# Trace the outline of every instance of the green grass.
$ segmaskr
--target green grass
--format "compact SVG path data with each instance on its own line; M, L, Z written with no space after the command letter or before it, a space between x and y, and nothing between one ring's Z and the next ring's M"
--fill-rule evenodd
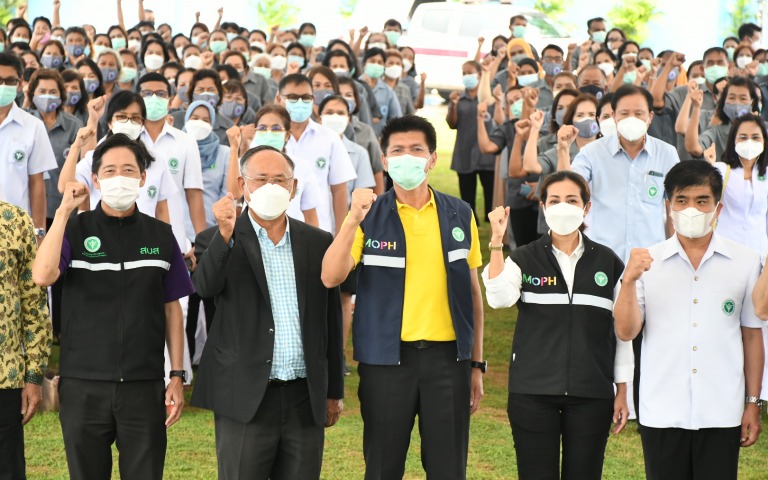
M485 354L490 366L485 379L485 397L478 412L472 417L470 438L468 478L476 480L517 479L514 450L506 412L506 389L509 355L516 314L515 309L493 310L485 307ZM217 475L213 418L210 412L187 407L180 422L169 430L165 475L166 479L215 479ZM358 377L354 371L346 383L345 409L339 424L327 430L323 474L324 479L342 480L363 478L364 464L362 453L362 424L357 396ZM68 477L59 422L57 414L47 413L35 417L26 428L27 475L31 479L64 479ZM622 434L609 438L604 469L604 479L644 479L642 450L635 423L631 422ZM444 109L433 109L426 113L438 129L439 149L439 164L430 176L431 185L444 192L458 196L458 180L449 169L455 134L444 125ZM764 480L768 475L768 438L763 438L757 445L741 451L740 479ZM406 470L406 479L418 479L426 477L421 467L418 432L414 429ZM488 226L483 222L480 231L483 246L488 242ZM477 212L482 212L482 195L478 188ZM768 432L768 419L763 417L763 428ZM113 478L118 478L116 454ZM351 348L347 349L347 357L351 359ZM487 249L482 250L487 264ZM55 351L52 363L57 360Z

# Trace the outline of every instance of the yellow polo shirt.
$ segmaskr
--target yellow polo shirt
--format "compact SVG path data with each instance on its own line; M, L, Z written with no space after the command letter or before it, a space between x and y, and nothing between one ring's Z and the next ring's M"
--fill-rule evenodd
M406 250L405 285L401 340L406 341L428 340L433 341L449 341L456 340L449 304L447 278L445 267L437 209L433 193L430 189L430 201L419 210L397 201L398 213L405 232ZM473 215L471 222L471 246L467 261L470 269L475 269L482 265L482 259L478 236L477 226ZM356 266L361 261L365 238L362 229L358 227L351 254Z

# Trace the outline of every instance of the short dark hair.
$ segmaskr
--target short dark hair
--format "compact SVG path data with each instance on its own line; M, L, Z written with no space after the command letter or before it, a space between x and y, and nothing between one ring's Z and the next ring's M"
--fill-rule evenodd
M594 23L601 22L605 23L605 19L601 17L594 17L596 18L589 19L587 22L588 31L592 29L592 24Z
M722 124L727 124L731 123L730 118L725 114L724 109L728 93L731 87L744 87L748 89L751 98L750 109L749 113L758 110L759 103L757 95L757 87L753 81L745 77L735 76L730 79L719 96L718 102L715 108L715 115L718 117Z
M753 123L759 126L764 142L768 137L768 131L761 117L751 114L747 114L738 118L732 122L726 146L721 160L733 168L743 168L739 155L735 151L736 138L739 127L745 123ZM765 176L768 165L768 149L764 149L757 160L758 176Z
M400 29L402 32L402 25L398 20L394 19L388 19L384 24L384 28L389 27L396 27Z
M511 25L513 24L515 20L519 19L524 20L527 22L527 18L523 15L515 15L510 18L509 25Z
M16 72L20 79L21 79L23 72L23 66L20 58L15 55L11 53L0 53L0 66L5 66L15 68Z
M61 75L57 70L43 68L35 71L30 80L26 95L30 105L29 108L37 110L37 108L33 101L34 96L34 92L38 87L41 80L51 80L55 82L59 91L59 97L61 100L58 111L64 104L67 98L67 93Z
M209 78L213 80L217 90L217 94L219 95L219 103L215 106L217 107L221 104L223 93L223 86L217 72L209 69L195 70L195 72L190 82L187 92L189 101L192 101L194 93L197 83L207 78Z
M128 90L121 90L113 95L107 103L105 118L107 123L111 122L114 115L119 111L124 110L131 105L135 103L139 105L143 119L146 119L146 107L142 98L138 93Z
M116 148L126 148L132 151L137 162L140 172L144 172L154 160L154 158L141 141L135 140L131 140L126 134L113 134L107 138L97 146L93 153L92 168L92 173L97 175L101 164L103 156L109 151Z
M38 16L33 20L32 25L33 29L38 22L42 22L46 24L49 28L50 29L53 27L51 22L47 17L43 16Z
M301 24L298 31L299 31L300 34L305 28L309 27L313 29L316 33L317 29L316 27L313 23L307 22Z
M287 85L295 85L308 84L312 89L312 84L308 77L300 73L295 73L284 76L281 80L278 87L278 90L281 94Z
M322 114L325 107L329 102L334 101L338 101L344 104L346 107L348 115L351 116L351 113L349 109L349 105L345 98L338 95L330 95L323 99L320 104L318 108L318 114Z
M590 201L591 195L587 181L579 174L569 170L562 170L553 173L545 177L540 187L540 199L543 205L546 203L548 188L553 184L565 181L571 181L579 187L581 199L585 205Z
M237 23L233 22L225 22L221 23L220 28L221 30L226 31L230 29L233 29L238 32L240 31L240 27Z
M762 32L762 28L754 23L745 23L740 26L738 30L738 37L740 41L747 37L752 37L755 32Z
M154 44L158 44L161 48L163 53L162 54L164 58L164 63L167 63L170 59L170 57L167 46L164 41L159 41L156 39L153 38L149 39L145 39L141 47L140 53L140 57L143 63L144 56L145 58L146 51L150 45Z
M517 64L520 67L527 65L532 67L537 74L539 71L539 64L534 59L526 57L518 61Z
M351 73L355 66L354 62L351 58L348 53L342 50L330 50L323 56L322 65L330 68L330 63L332 58L338 57L342 57L346 59L346 60Z
M291 158L285 153L271 146L265 145L254 147L244 153L239 162L241 174L245 164L255 155L263 151L273 151L280 154L285 159L291 170L293 172L295 168L295 165Z
M134 28L139 29L142 27L149 27L153 29L154 29L154 21L144 20L143 21L139 21L135 26Z
M667 199L672 200L675 192L684 189L696 186L709 186L717 203L721 200L723 185L723 178L720 172L717 168L705 161L683 161L678 163L670 169L665 178L664 182L664 186Z
M712 47L704 51L702 58L705 62L707 57L714 53L720 53L726 56L727 60L729 57L728 53L724 48L720 47Z
M224 71L227 75L229 80L235 80L240 81L240 75L236 69L232 66L227 64L220 64L215 67L215 70L218 72Z
M307 76L311 81L315 75L319 74L325 76L331 84L333 91L335 95L339 95L339 84L337 75L328 67L323 65L316 65L307 72Z
M161 82L166 85L167 91L169 95L171 95L172 89L169 81L165 77L165 76L157 72L151 72L153 73L148 73L140 77L136 85L136 91L139 92L141 91L141 85L148 82Z
M543 57L545 51L550 50L554 50L558 52L562 55L564 55L564 52L562 48L557 45L553 44L549 44L543 48L541 52Z
M649 91L639 86L632 84L625 84L618 88L614 93L611 102L612 109L615 111L620 100L624 97L641 94L647 103L649 112L653 110L653 97Z
M437 145L436 132L434 126L426 119L420 116L411 114L400 117L389 121L384 128L382 132L380 141L382 149L385 153L389 145L389 140L392 134L418 131L424 134L428 148L431 153L436 151Z
M367 49L365 52L362 60L364 65L367 61L367 60L375 56L381 56L385 63L387 59L387 54L383 49L376 47Z
M66 38L71 34L77 34L81 35L86 43L88 43L88 36L86 32L82 27L73 26L66 29L64 37L66 41Z

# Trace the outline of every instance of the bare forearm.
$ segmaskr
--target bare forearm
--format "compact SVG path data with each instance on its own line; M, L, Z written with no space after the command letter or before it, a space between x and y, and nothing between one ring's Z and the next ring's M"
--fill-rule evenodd
M532 128L527 142L525 147L523 159L523 169L526 173L535 174L541 173L542 169L538 161L538 150L537 146L539 138L539 134L538 129Z
M331 185L332 202L336 228L336 234L339 231L349 210L347 186L346 184Z
M43 174L39 173L29 177L29 193L31 214L35 228L45 228L46 224L46 216L47 204Z
M756 315L763 320L768 320L768 269L763 269L763 270L754 286L752 294L752 299Z
M664 107L665 103L666 83L665 81L658 81L653 84L650 90L653 98L653 104L654 108L660 108ZM670 73L672 69L672 61L667 61L658 78L662 78L664 79L668 78Z
M566 148L562 148L558 146L557 153L558 156L557 171L571 170L571 164L570 151Z
M483 347L484 321L483 300L478 278L477 269L471 269L470 274L471 276L474 320L474 340L472 354L472 361L483 361Z
M60 274L59 267L60 263L63 240L67 222L71 211L64 210L60 207L56 212L51 226L46 235L45 239L39 246L35 260L32 267L33 280L37 285L45 287L49 286L56 282Z
M308 210L303 210L302 212L304 216L304 223L315 227L319 227L319 221L316 209L313 208Z
M239 164L239 146L231 146L230 151L229 165L225 184L227 192L232 193L236 199L240 197L240 188L237 180L240 169Z
M521 178L527 175L523 166L522 153L522 139L517 135L514 140L509 160L508 175L511 178Z
M675 125L675 132L682 135L686 134L689 125L689 121L691 106L691 100L689 96L686 96L676 120Z
M614 307L614 314L616 334L622 341L629 341L634 339L639 333L642 327L642 313L637 298L637 287L635 281L630 281L625 279L622 283L621 289Z
M378 195L382 195L385 191L385 184L383 171L374 173L374 179L376 184L374 188L374 193Z
M759 397L761 392L762 379L765 359L765 355L761 328L750 328L742 327L742 335L744 354L744 370L746 386L746 395Z
M351 254L357 229L359 224L352 220L348 219L342 225L334 240L327 250L323 258L321 278L324 285L328 288L334 288L343 282L349 274L354 266L354 261L351 256Z
M184 333L182 311L179 301L177 300L165 304L166 322L166 341L170 358L171 370L181 370L183 366L184 338Z
M185 193L189 209L191 221L196 234L197 234L206 229L206 221L203 200L203 192L199 189L186 189Z
M701 106L694 104L691 117L688 126L685 137L685 145L686 151L692 155L698 157L703 155L703 150L699 142L699 133L698 129Z
M497 145L491 141L487 133L487 130L485 126L485 122L478 118L478 126L477 130L478 144L481 152L485 154L495 154L499 153L499 149Z
M156 207L155 218L170 225L170 217L167 202L167 200L162 200L157 203Z
M458 116L457 111L457 105L451 101L449 108L446 118L446 122L451 129L456 129L457 125Z

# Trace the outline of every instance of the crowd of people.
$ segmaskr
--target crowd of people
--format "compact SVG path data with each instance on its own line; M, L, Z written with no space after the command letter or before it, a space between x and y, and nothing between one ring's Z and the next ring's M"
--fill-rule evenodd
M139 2L140 23L127 29L119 0L117 24L100 33L91 25L61 26L61 0L53 0L53 17L26 18L24 6L0 35L0 270L0 478L25 478L24 427L38 409L52 343L61 344L57 384L68 469L71 478L110 478L113 442L118 444L121 478L161 479L166 455L166 430L182 417L185 387L195 379L191 404L214 411L219 478L319 479L323 456L324 429L337 423L343 410L344 376L351 373L344 354L350 332L359 381L366 479L402 479L415 417L419 419L422 464L429 478L466 479L470 419L483 399L483 297L492 308L518 307L509 367L508 410L520 479L600 478L609 432L621 433L631 415L638 419L648 479L736 479L740 450L759 438L768 334L768 273L761 271L768 248L768 107L768 61L759 26L749 23L693 61L673 49L654 53L599 17L587 21L587 40L579 45L531 45L526 39L527 17L517 14L489 45L479 37L476 57L462 64L463 91L449 92L446 124L457 132L452 158L461 200L430 187L428 174L438 162L436 130L418 111L424 107L426 72L418 70L415 48L398 45L404 29L397 19L386 20L378 32L363 28L318 46L316 25L252 29L219 18L213 29L198 20L187 33L175 32ZM490 263L483 269L478 223L491 224ZM484 211L474 204L480 179Z

